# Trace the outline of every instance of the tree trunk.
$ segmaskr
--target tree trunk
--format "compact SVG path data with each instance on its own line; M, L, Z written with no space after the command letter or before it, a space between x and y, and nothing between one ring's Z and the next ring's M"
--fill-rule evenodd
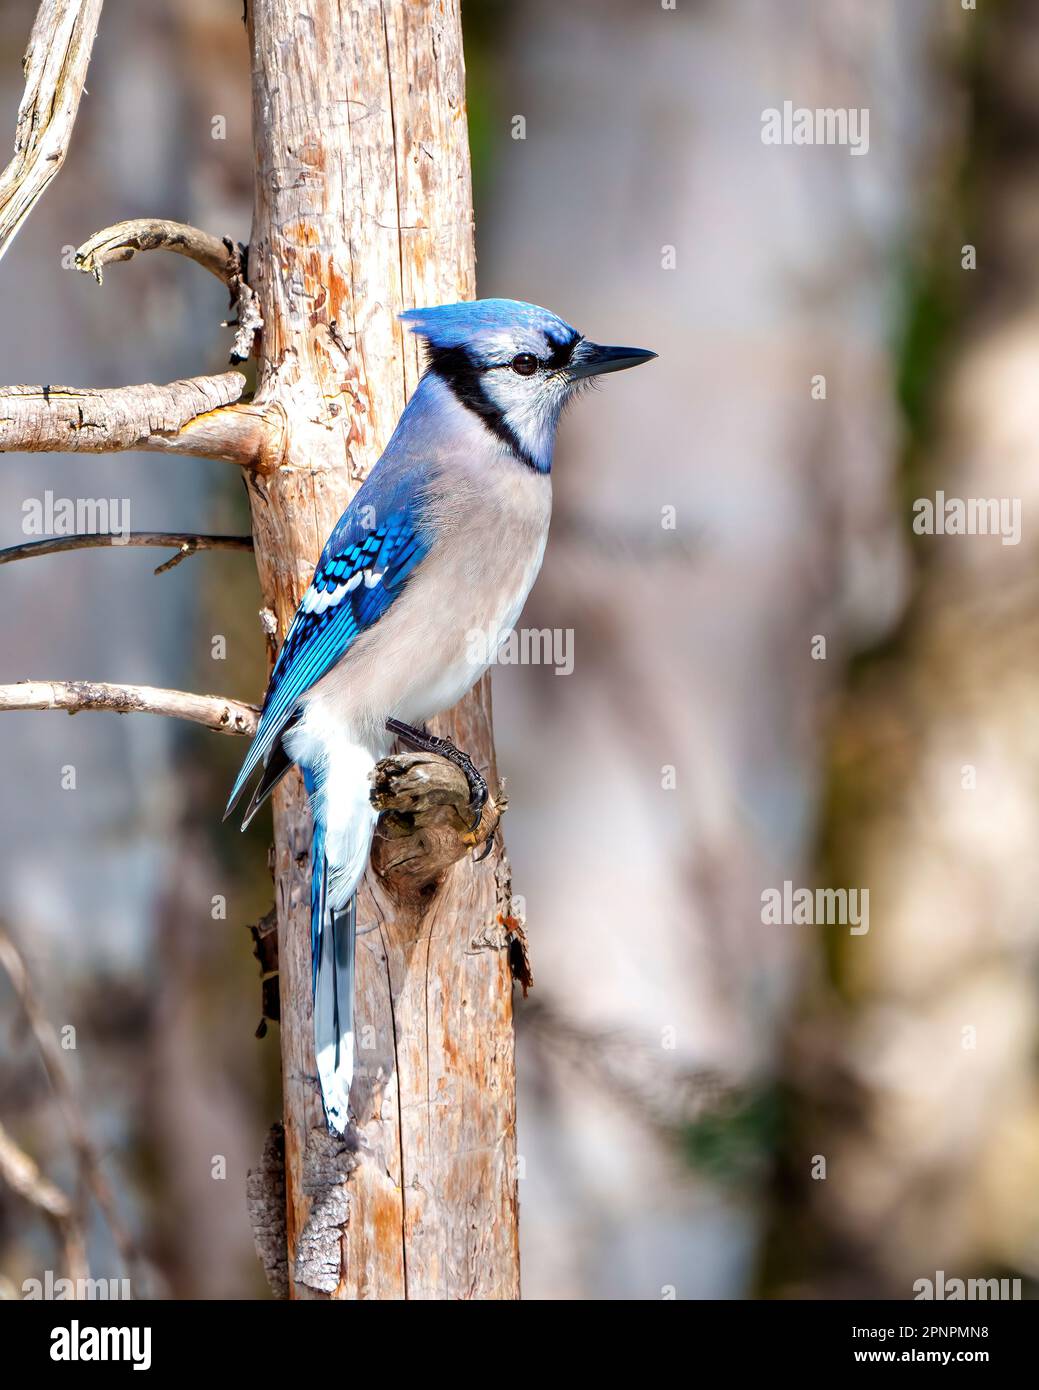
M252 0L247 9L252 53L257 181L248 273L262 312L257 403L281 423L276 443L249 477L258 570L264 597L283 636L333 524L386 443L420 372L417 345L396 320L402 308L471 298L476 284L459 0L389 5L363 0L332 6L321 0ZM327 1134L316 1077L311 1006L309 816L300 779L294 772L275 796L275 868L279 939L289 1281L294 1297L514 1298L519 1296L511 976L500 917L508 914L508 874L500 844L480 866L464 860L416 900L401 900L369 870L358 913L356 1133L347 1144ZM438 726L494 776L489 687L485 682Z

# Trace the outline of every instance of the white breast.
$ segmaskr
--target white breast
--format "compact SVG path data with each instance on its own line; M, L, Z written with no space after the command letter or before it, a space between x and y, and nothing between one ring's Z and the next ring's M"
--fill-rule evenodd
M478 455L456 460L434 482L429 504L435 541L403 592L374 627L355 642L341 662L314 686L306 699L308 716L347 726L379 757L391 744L384 725L389 716L417 726L455 704L478 680L493 659L495 645L488 635L506 633L517 621L543 560L551 509L551 480L509 457L488 457L484 449Z

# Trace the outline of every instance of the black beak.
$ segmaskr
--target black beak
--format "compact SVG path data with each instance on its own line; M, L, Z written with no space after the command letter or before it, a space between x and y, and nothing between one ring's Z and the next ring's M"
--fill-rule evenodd
M652 351L629 347L600 345L583 340L575 348L570 362L564 371L570 379L579 379L634 367L655 358L657 354Z

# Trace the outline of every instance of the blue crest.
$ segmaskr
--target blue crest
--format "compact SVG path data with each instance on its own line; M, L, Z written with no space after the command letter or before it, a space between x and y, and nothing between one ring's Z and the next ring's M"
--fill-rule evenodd
M540 306L513 300L492 298L409 310L402 313L399 318L411 331L425 338L433 349L447 349L479 343L481 338L488 338L505 333L541 337L550 345L568 343L580 336L575 329L557 315Z

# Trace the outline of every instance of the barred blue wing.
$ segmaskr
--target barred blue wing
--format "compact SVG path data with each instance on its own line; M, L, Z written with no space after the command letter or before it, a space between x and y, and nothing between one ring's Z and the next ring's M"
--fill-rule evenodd
M361 523L369 508L359 504L363 493L359 493L330 536L309 587L297 611L277 659L267 691L257 731L231 793L225 817L232 810L250 776L262 760L265 766L286 727L293 720L302 695L344 656L358 636L372 626L399 596L418 563L428 551L429 543L414 507L407 503L368 530ZM284 759L277 776L289 765Z

